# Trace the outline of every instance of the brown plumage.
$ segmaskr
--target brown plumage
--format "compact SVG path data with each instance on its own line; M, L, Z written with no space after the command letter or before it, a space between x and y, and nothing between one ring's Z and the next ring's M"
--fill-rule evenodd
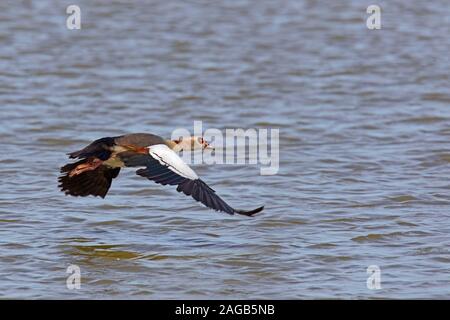
M77 166L86 162L86 160L79 160L81 161L66 165L61 168L61 173L65 174L59 177L60 187L65 194L75 196L86 196L91 195L96 196L105 197L111 185L113 179L117 177L120 171L120 168L112 168L102 165L95 170L91 171L87 171L77 175L70 176L70 172L76 168Z
M249 211L234 209L224 201L182 161L175 152L188 149L192 150L209 148L209 144L201 137L187 137L176 140L167 140L152 134L139 133L115 137L109 137L98 139L83 149L68 154L71 159L81 159L76 162L65 165L61 169L62 176L58 177L60 189L67 195L78 196L96 196L105 197L111 185L113 179L117 177L122 167L144 167L136 171L138 175L163 185L177 185L177 191L193 197L194 199L215 210L232 214L236 213L242 215L251 216L263 210L263 206Z

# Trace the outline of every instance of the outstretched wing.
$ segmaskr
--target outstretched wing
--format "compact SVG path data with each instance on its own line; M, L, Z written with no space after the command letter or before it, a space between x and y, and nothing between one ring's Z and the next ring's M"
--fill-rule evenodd
M134 167L145 166L145 168L136 170L137 174L163 185L177 185L177 191L192 197L206 206L217 211L222 211L232 215L235 213L243 215L251 216L263 210L263 207L248 211L235 209L230 206L217 195L214 190L198 177L196 173L172 150L167 146L163 144L158 144L148 148L148 154L139 154L128 152L117 154L126 165Z

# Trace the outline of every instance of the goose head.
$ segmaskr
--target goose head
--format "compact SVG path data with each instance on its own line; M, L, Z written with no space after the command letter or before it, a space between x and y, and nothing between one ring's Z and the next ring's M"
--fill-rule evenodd
M175 140L171 140L175 144L173 148L174 151L180 151L184 150L188 151L209 149L214 149L203 137L199 136L190 136L188 137L182 137L182 138Z

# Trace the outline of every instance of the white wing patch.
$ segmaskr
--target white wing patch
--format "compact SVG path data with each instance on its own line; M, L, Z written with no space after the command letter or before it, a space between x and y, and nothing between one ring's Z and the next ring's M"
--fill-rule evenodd
M172 171L185 178L193 180L199 179L197 175L177 154L166 145L162 144L156 144L158 145L153 145L149 147L149 155L155 159L159 161L159 163L168 167Z

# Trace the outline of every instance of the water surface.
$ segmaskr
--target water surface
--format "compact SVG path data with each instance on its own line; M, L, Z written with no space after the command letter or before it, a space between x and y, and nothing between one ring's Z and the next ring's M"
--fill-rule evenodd
M365 26L367 4L362 1L311 1L293 0L271 1L75 1L82 9L82 30L67 30L65 8L74 1L22 1L4 0L0 2L0 232L0 298L93 298L97 299L230 298L311 298L448 298L450 294L450 158L449 29L450 9L447 1L377 1L382 8L382 30L370 31ZM276 176L260 176L258 166L239 165L195 166L195 170L232 205L245 208L265 203L266 211L255 218L233 217L207 210L169 187L162 187L135 176L132 169L121 173L106 199L66 197L56 189L59 167L67 161L65 153L78 149L95 138L144 131L168 137L176 127L192 128L193 120L202 120L206 128L279 128L281 140L280 171ZM81 267L82 281L81 290L66 289L66 268L73 263ZM381 290L368 290L366 268L372 264L381 267Z

